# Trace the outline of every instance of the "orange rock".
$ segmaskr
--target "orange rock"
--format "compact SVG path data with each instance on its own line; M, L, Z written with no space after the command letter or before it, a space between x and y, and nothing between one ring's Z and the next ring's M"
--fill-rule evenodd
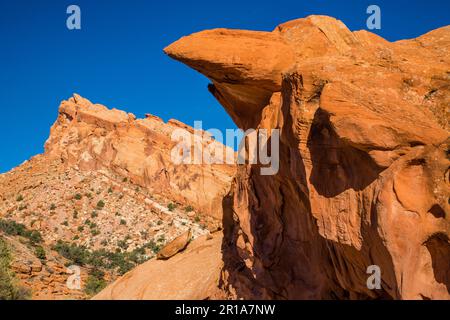
M165 246L159 251L157 255L157 259L168 259L176 254L181 251L184 250L191 240L192 235L191 230L188 230L188 231L179 236L173 240Z
M208 88L241 128L281 128L280 151L280 170L275 176L260 176L257 165L240 165L230 194L224 199L224 256L223 289L234 298L289 299L356 299L377 298L400 299L450 299L450 224L448 196L450 192L448 170L450 82L450 26L444 27L430 32L416 39L391 43L367 31L350 32L339 20L322 16L312 16L281 24L272 32L260 32L219 29L201 32L182 38L164 50L167 54L204 74L213 82ZM372 290L367 287L367 268L372 265L380 266L382 276L381 289Z
M219 276L222 265L221 251L222 237L216 233L213 239L209 240L204 236L195 240L183 251L168 260L152 260L148 261L129 272L110 285L92 299L97 300L156 300L160 299L175 300L200 300L216 298L223 298L223 294L218 289Z

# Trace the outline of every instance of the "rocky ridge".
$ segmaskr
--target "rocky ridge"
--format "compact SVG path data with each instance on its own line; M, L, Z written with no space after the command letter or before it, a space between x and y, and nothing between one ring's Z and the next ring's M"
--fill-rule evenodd
M133 115L92 103L76 94L68 100L61 103L58 119L53 126L43 154L34 157L7 173L0 175L0 219L7 231L21 223L27 230L39 232L46 257L42 259L36 258L34 245L19 245L22 241L14 235L2 234L12 251L13 261L11 267L25 286L31 290L33 299L80 299L88 297L83 291L67 290L65 281L70 274L66 267L73 262L63 256L78 254L83 258L86 252L96 252L116 260L125 256L132 260L122 261L119 269L102 269L107 283L131 267L156 256L159 250L174 239L188 231L192 239L219 230L221 226L221 199L229 190L234 168L228 165L176 166L170 162L170 152L174 144L171 140L171 132L177 128L182 128L192 133L193 129L175 120L165 123L159 118L149 115L144 120L137 120ZM82 274L84 283L93 267L87 264ZM70 245L77 246L70 254ZM204 139L208 145L216 142Z

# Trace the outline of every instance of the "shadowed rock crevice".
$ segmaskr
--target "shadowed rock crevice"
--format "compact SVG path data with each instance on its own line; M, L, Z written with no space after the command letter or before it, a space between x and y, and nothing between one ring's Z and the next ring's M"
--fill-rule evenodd
M316 113L312 122L308 141L308 145L311 155L312 168L310 180L319 194L328 197L333 197L338 195L348 189L359 191L363 190L377 178L382 170L372 159L368 154L353 147L339 138L329 120L330 115L319 108Z
M445 234L439 233L432 236L427 240L425 244L431 256L432 262L432 266L436 281L446 286L448 292L450 293L450 269L449 265L450 261L450 242L448 236Z

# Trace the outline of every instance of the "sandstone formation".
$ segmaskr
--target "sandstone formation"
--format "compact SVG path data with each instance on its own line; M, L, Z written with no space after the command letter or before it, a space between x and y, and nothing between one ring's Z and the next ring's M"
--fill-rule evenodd
M160 250L157 255L157 259L168 259L176 254L181 251L184 250L191 240L191 230L188 230L188 231L182 234L176 238L174 239Z
M18 239L10 236L3 236L0 238L5 240L12 253L13 259L10 266L15 275L15 277L24 288L31 289L30 296L33 300L50 300L86 299L87 295L82 290L70 289L67 285L67 280L73 273L65 265L68 261L49 250L45 262L37 258L31 249ZM84 268L80 268L80 280L85 283L88 276L88 271Z
M192 136L194 132L192 128L176 120L165 123L157 117L148 114L145 119L136 119L133 115L92 103L76 94L60 105L58 118L53 126L43 154L37 155L11 171L0 175L0 225L14 233L16 228L39 232L43 242L18 245L20 239L6 238L11 247L14 262L11 267L23 285L31 290L33 299L84 299L89 297L81 290L68 290L65 282L69 276L65 267L65 263L80 264L65 259L64 255L75 256L74 260L80 260L90 252L101 261L100 255L110 257L111 267L103 262L104 282L113 280L134 266L155 257L159 250L174 239L190 240L221 228L222 199L229 191L235 170L232 165L175 165L171 160L171 151L175 143L170 134L180 127ZM203 133L198 142L211 149L224 150L223 146ZM86 266L83 276L83 287L90 273L98 274L96 268L85 261ZM182 248L170 244L162 254L168 257ZM36 245L45 247L46 257L39 259L35 254ZM54 248L62 241L66 247ZM0 228L0 240L6 236ZM66 246L77 246L72 251Z
M50 136L45 146L46 152L49 156L61 158L69 167L76 167L83 171L101 170L107 168L118 174L143 187L153 194L161 194L176 201L189 204L200 211L217 218L222 218L221 203L224 194L228 191L234 171L234 167L229 165L174 165L171 159L171 151L176 144L170 136L175 129L182 128L193 134L192 128L176 120L170 120L166 123L156 116L149 115L144 119L137 119L134 115L115 109L110 110L99 104L94 104L76 94L71 98L61 103L58 119L52 127ZM224 147L219 142L203 140L205 147L210 145Z
M109 286L96 296L95 295L94 300L152 300L156 299L179 300L185 300L187 299L198 300L224 298L223 293L218 289L220 272L223 265L221 251L222 237L219 233L215 233L210 240L207 236L198 238L189 244L186 250L174 256L167 260L151 260L139 266L131 271Z
M182 38L164 49L167 54L202 73L211 80L210 90L240 128L280 128L280 171L274 176L260 176L259 165L240 165L230 193L224 200L224 229L222 287L231 298L283 299L450 299L450 267L449 142L448 138L450 93L450 26L437 29L415 39L391 43L367 31L352 32L340 21L324 16L312 16L282 24L271 32L218 29L201 32ZM367 268L372 265L380 266L382 276L381 289L370 290L367 286Z

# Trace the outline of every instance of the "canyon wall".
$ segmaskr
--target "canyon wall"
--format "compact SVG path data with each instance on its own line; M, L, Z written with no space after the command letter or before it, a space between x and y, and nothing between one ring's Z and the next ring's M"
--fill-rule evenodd
M449 142L448 138L450 93L450 26L440 28L415 39L389 42L367 31L352 32L340 21L326 16L312 16L282 24L271 32L218 29L200 32L182 38L164 49L167 54L200 72L211 80L209 89L241 129L280 129L280 171L274 176L261 176L258 164L239 165L230 193L222 201L224 212L223 268L220 284L231 298L283 299L450 299ZM381 289L370 290L367 285L367 267L377 265L381 271Z
M176 120L169 120L166 124L158 117L148 114L145 119L138 119L132 114L115 109L111 110L102 105L93 103L76 94L71 98L61 103L57 120L51 129L51 134L45 145L45 155L62 159L67 167L76 167L83 171L110 170L130 181L147 189L150 193L157 194L181 203L192 206L198 211L218 219L222 218L222 198L228 192L235 169L233 165L221 164L204 165L174 164L170 154L178 143L171 136L174 130L181 129L194 136L194 129ZM219 152L233 152L214 140L210 139L202 131L202 139L195 143ZM194 148L194 139L192 138L192 151Z

